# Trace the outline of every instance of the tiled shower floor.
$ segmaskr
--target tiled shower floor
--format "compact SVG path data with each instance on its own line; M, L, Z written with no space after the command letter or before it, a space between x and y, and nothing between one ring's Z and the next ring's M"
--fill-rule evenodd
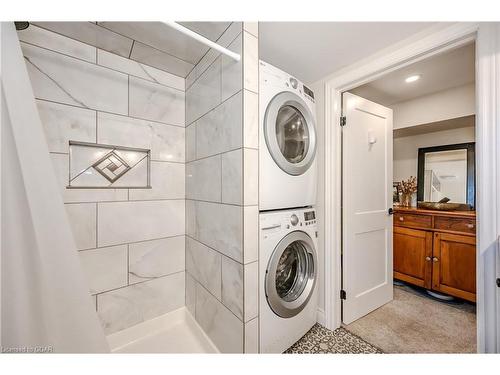
M192 317L185 307L179 309L154 319L142 323L132 327L107 336L112 352L117 353L217 353L218 351L215 346L206 335Z

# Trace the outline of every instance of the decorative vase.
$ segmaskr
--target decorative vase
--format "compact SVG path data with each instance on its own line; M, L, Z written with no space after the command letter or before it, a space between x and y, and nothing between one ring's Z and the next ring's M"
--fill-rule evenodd
M412 194L407 193L403 193L402 195L401 193L401 200L400 202L401 206L407 207L411 207L412 199Z

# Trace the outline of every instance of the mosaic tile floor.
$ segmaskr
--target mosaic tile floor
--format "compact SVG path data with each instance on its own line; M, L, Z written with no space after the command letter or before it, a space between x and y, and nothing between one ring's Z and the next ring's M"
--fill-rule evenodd
M380 349L370 344L343 328L339 328L333 331L329 330L317 323L297 342L284 353L287 354L347 354L370 354L383 353Z

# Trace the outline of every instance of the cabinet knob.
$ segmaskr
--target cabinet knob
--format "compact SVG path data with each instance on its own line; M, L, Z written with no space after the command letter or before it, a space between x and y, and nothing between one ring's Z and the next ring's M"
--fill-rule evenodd
M439 260L437 257L433 257L433 261L436 262L440 261Z
M474 228L474 224L469 223L465 225L467 226L466 227L470 229Z
M404 221L404 218L403 217L399 217L399 221Z
M428 261L432 260L431 259L431 257L427 256L426 256L425 260Z

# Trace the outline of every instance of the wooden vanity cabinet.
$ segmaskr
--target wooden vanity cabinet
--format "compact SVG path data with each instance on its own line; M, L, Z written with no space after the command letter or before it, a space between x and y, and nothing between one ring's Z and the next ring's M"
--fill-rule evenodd
M476 255L475 212L447 212L423 210L412 208L394 208L393 253L394 278L415 285L447 294L474 302L476 301Z

